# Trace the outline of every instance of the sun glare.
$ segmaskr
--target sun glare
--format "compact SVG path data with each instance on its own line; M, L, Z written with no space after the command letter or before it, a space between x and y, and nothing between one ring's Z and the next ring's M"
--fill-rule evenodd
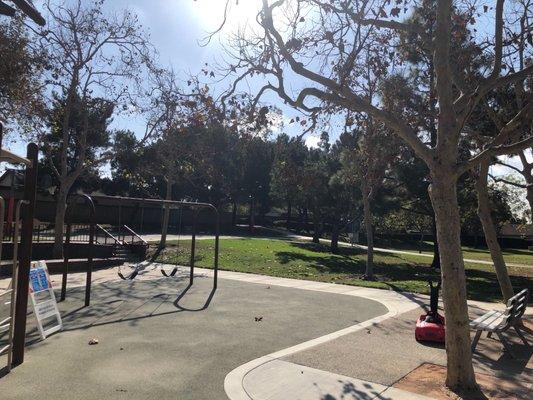
M224 32L228 33L234 31L248 23L253 22L257 13L261 7L261 0L230 0L228 7L227 15ZM204 30L208 31L212 31L218 28L224 20L224 11L226 4L226 0L199 0L192 2L193 12Z

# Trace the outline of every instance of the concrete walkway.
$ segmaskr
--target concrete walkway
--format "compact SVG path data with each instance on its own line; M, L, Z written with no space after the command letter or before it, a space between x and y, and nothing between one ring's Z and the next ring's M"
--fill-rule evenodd
M433 258L433 254L420 253L393 249L389 249L377 247L374 247L374 250L380 252L399 254L411 255L425 257L429 258ZM493 261L480 260L478 259L464 258L464 262L480 264L487 265L493 265ZM507 267L526 268L533 268L533 264L524 264L510 263L506 262ZM357 244L352 246L366 250L367 246ZM343 246L350 246L350 243L343 242Z
M292 399L296 400L315 399L331 400L338 399L359 399L364 400L368 399L411 400L427 400L431 398L392 387L320 370L276 359L265 363L249 372L244 378L242 384L250 399L258 399L281 400Z

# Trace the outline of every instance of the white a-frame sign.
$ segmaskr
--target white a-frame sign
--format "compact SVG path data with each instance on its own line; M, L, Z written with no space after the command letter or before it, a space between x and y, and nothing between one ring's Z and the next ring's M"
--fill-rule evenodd
M50 278L45 261L39 261L37 262L32 262L30 270L30 279L29 292L40 335L43 340L49 335L62 329L62 322L55 297ZM52 325L45 329L45 320L47 325ZM55 321L47 321L54 317Z

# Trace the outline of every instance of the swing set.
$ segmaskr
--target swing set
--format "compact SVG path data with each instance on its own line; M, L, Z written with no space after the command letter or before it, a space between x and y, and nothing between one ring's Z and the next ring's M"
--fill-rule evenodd
M215 245L214 250L214 262L213 266L214 272L214 277L213 288L216 289L218 277L219 249L219 213L217 209L213 204L206 203L166 200L113 196L97 196L93 196L93 200L103 199L127 202L131 202L141 204L141 206L148 205L160 205L164 207L179 208L178 239L177 252L179 256L180 242L182 231L183 208L192 209L193 215L189 267L189 284L192 285L194 281L195 255L196 247L196 237L198 226L198 219L200 212L206 210L210 211L214 216ZM138 264L131 273L126 275L119 269L118 276L123 280L132 280L136 278L142 270L142 266ZM177 262L173 269L168 272L161 268L162 275L169 278L175 276L180 268Z

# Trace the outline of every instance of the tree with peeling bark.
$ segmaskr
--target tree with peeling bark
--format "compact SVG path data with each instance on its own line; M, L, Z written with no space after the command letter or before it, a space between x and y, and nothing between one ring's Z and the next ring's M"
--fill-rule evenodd
M499 284L502 292L504 302L506 302L515 294L511 283L506 265L498 240L497 232L491 214L491 206L489 198L488 185L488 173L490 161L483 161L478 168L476 179L476 187L478 199L478 214L482 225L486 243L491 255Z
M461 251L457 180L461 175L496 156L516 152L532 144L533 136L517 137L515 127L525 119L532 119L533 102L529 101L503 124L497 135L485 141L482 151L470 154L466 160L459 157L460 141L467 133L464 128L473 110L480 107L487 95L499 88L512 86L533 74L533 65L526 61L522 67L514 64L504 68L503 57L509 45L505 28L511 21L503 0L497 0L494 9L479 9L468 1L436 0L432 29L428 30L408 18L412 6L391 6L390 1L342 0L263 0L257 19L260 28L254 33L244 30L235 38L232 64L228 71L236 75L233 92L246 77L260 75L265 83L257 92L257 103L266 92L275 92L284 102L309 114L312 121L321 113L343 112L362 113L382 123L404 141L428 167L431 180L429 192L435 214L440 254L446 322L447 386L458 393L479 392L472 364L464 262ZM435 76L435 98L437 106L436 141L431 145L428 133L405 118L402 112L388 107L377 100L371 102L360 89L364 84L360 71L374 54L382 54L383 48L389 49L390 63L384 64L385 74L392 70L400 72L395 53L396 40L382 40L383 32L408 32L419 37L432 53ZM472 42L483 42L480 52L475 53L453 44L460 43L461 35L467 35ZM479 29L474 33L475 24L487 23L482 17L479 21L475 18L480 13L493 20L494 30ZM491 59L491 68L479 76L477 66L482 60ZM297 85L287 83L294 75L300 78ZM372 41L380 44L379 49L366 45ZM417 66L404 64L404 71ZM377 73L372 79L382 79Z
M112 15L103 15L101 0L88 3L78 0L73 2L59 3L49 1L44 4L47 26L36 32L41 48L46 52L50 68L46 80L49 91L65 97L63 112L61 147L58 163L53 165L53 170L59 182L55 218L55 233L54 254L57 258L62 255L64 222L67 198L73 184L86 169L109 160L110 155L92 161L88 160L89 111L90 99L95 97L104 98L110 103L127 109L133 106L135 93L132 89L138 81L144 64L149 60L150 49L147 37L137 21L137 16L128 11ZM72 131L70 121L75 105L79 110L82 122L80 129ZM69 163L69 153L75 147L75 162Z
M489 168L497 159L483 160L479 166L471 171L474 179L477 198L477 214L481 223L486 243L490 253L502 293L504 302L514 295L514 291L498 240L497 230L493 218L494 208L489 195ZM485 102L485 107L474 111L466 126L472 135L474 147L482 150L487 138L494 138L503 127L501 117L509 107L508 103L502 104L502 97L509 100L505 94L498 93L487 98ZM525 120L515 127L517 137L520 133L529 129L527 125L529 121ZM513 107L512 113L516 113L517 108ZM524 83L516 82L516 87Z
M484 99L483 106L473 111L471 119L464 124L475 134L474 140L483 150L483 139L488 137L493 140L504 128L506 122L522 110L531 101L533 93L531 89L531 76L515 81L513 87L506 86L496 89ZM478 214L480 219L502 293L505 302L513 296L514 292L500 246L497 239L497 231L492 217L488 186L488 178L490 166L494 160L483 160L473 172L475 174L478 203ZM525 67L526 57L532 56L531 49L528 50L528 35L531 42L531 27L533 27L533 16L527 11L531 5L531 0L520 0L510 5L510 23L502 27L508 47L506 54L502 56L502 68L514 68L521 70ZM516 122L510 130L515 140L526 139L533 135L531 119L523 119ZM514 169L522 174L526 181L525 188L533 197L533 188L528 189L528 180L531 176L531 170L528 171L529 164L525 156L525 149L519 149L517 153L523 165L523 170ZM529 204L533 203L532 197Z

